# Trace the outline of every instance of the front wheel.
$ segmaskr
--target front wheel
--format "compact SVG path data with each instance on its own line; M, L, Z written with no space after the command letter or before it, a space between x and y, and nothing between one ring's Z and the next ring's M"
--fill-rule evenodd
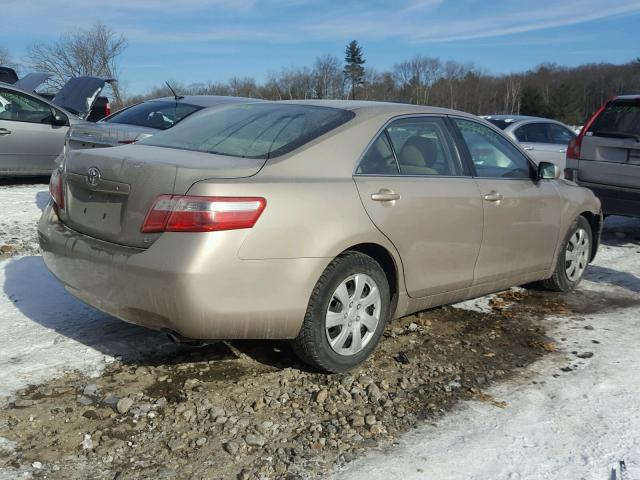
M335 259L328 265L318 281L312 293L301 330L292 343L294 350L303 361L313 367L328 372L343 372L352 368L363 362L374 350L381 336L390 314L390 294L388 282L384 271L373 258L358 252L346 252Z
M589 223L583 216L579 216L572 224L564 240L559 253L555 269L552 277L541 282L542 286L550 290L565 292L574 288L579 284L583 277L591 257L591 249L592 231Z

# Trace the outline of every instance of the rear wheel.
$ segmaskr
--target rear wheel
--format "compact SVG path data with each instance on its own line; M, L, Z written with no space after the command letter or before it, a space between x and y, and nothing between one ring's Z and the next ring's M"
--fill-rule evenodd
M365 360L376 347L390 314L390 297L389 286L384 271L377 262L370 257L358 252L346 252L332 261L322 274L312 293L301 331L292 343L294 350L303 361L311 366L327 372L341 372L351 369Z
M592 231L589 223L584 217L580 216L572 224L563 242L557 261L555 270L552 277L540 283L546 288L555 291L567 291L572 289L578 285L583 277L591 257L591 251Z

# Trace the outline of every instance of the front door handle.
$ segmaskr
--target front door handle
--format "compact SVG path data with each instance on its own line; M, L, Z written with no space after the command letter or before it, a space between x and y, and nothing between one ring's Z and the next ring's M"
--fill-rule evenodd
M530 145L523 145L523 149L527 151L529 151L534 150L534 147Z
M5 128L0 128L0 136L2 136L11 134L11 131Z
M491 191L490 193L486 194L483 196L484 200L492 202L499 202L504 199L503 195L495 191Z
M381 189L376 193L371 193L371 200L376 201L385 202L398 200L400 199L400 195L388 189Z

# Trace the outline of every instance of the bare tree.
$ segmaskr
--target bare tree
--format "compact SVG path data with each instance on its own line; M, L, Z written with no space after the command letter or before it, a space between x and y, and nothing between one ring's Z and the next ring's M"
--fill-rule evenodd
M439 59L418 55L410 60L399 63L394 66L394 74L401 87L409 90L410 94L410 102L418 104L428 104L430 92L434 83L442 74L442 65Z
M344 82L340 61L335 55L327 54L316 58L313 69L313 74L315 78L315 91L317 98L323 99L340 98L344 95L342 89Z
M119 60L121 55L127 47L127 39L101 22L97 22L91 28L77 30L63 34L57 41L49 44L41 42L32 44L28 49L28 56L33 69L52 73L51 84L56 87L61 87L68 79L76 76L91 75L111 77L117 79L119 75ZM117 104L122 104L122 96L117 84L112 85L114 99Z
M10 53L9 52L6 48L0 47L0 65L5 66L12 66L13 64Z

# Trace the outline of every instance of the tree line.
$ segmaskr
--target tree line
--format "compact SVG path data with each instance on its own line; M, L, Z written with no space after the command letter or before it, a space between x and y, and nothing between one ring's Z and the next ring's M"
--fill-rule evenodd
M568 67L552 63L542 64L526 72L496 75L472 63L462 63L421 54L399 62L383 72L367 65L363 47L355 40L346 45L343 59L331 53L317 57L310 65L285 68L267 74L263 82L251 77L234 77L226 81L189 83L170 81L173 88L181 94L233 95L274 100L305 99L350 99L388 101L445 107L477 114L518 114L551 117L569 124L582 124L607 98L621 93L640 92L640 57L624 64L596 63ZM57 85L74 75L103 75L119 77L121 56L127 46L126 38L99 22L90 29L67 33L54 42L32 44L28 50L27 66L32 69L54 73L53 82ZM130 96L116 87L113 93L116 107L171 94L167 86L159 86L139 95ZM9 51L0 48L0 60L10 61Z

